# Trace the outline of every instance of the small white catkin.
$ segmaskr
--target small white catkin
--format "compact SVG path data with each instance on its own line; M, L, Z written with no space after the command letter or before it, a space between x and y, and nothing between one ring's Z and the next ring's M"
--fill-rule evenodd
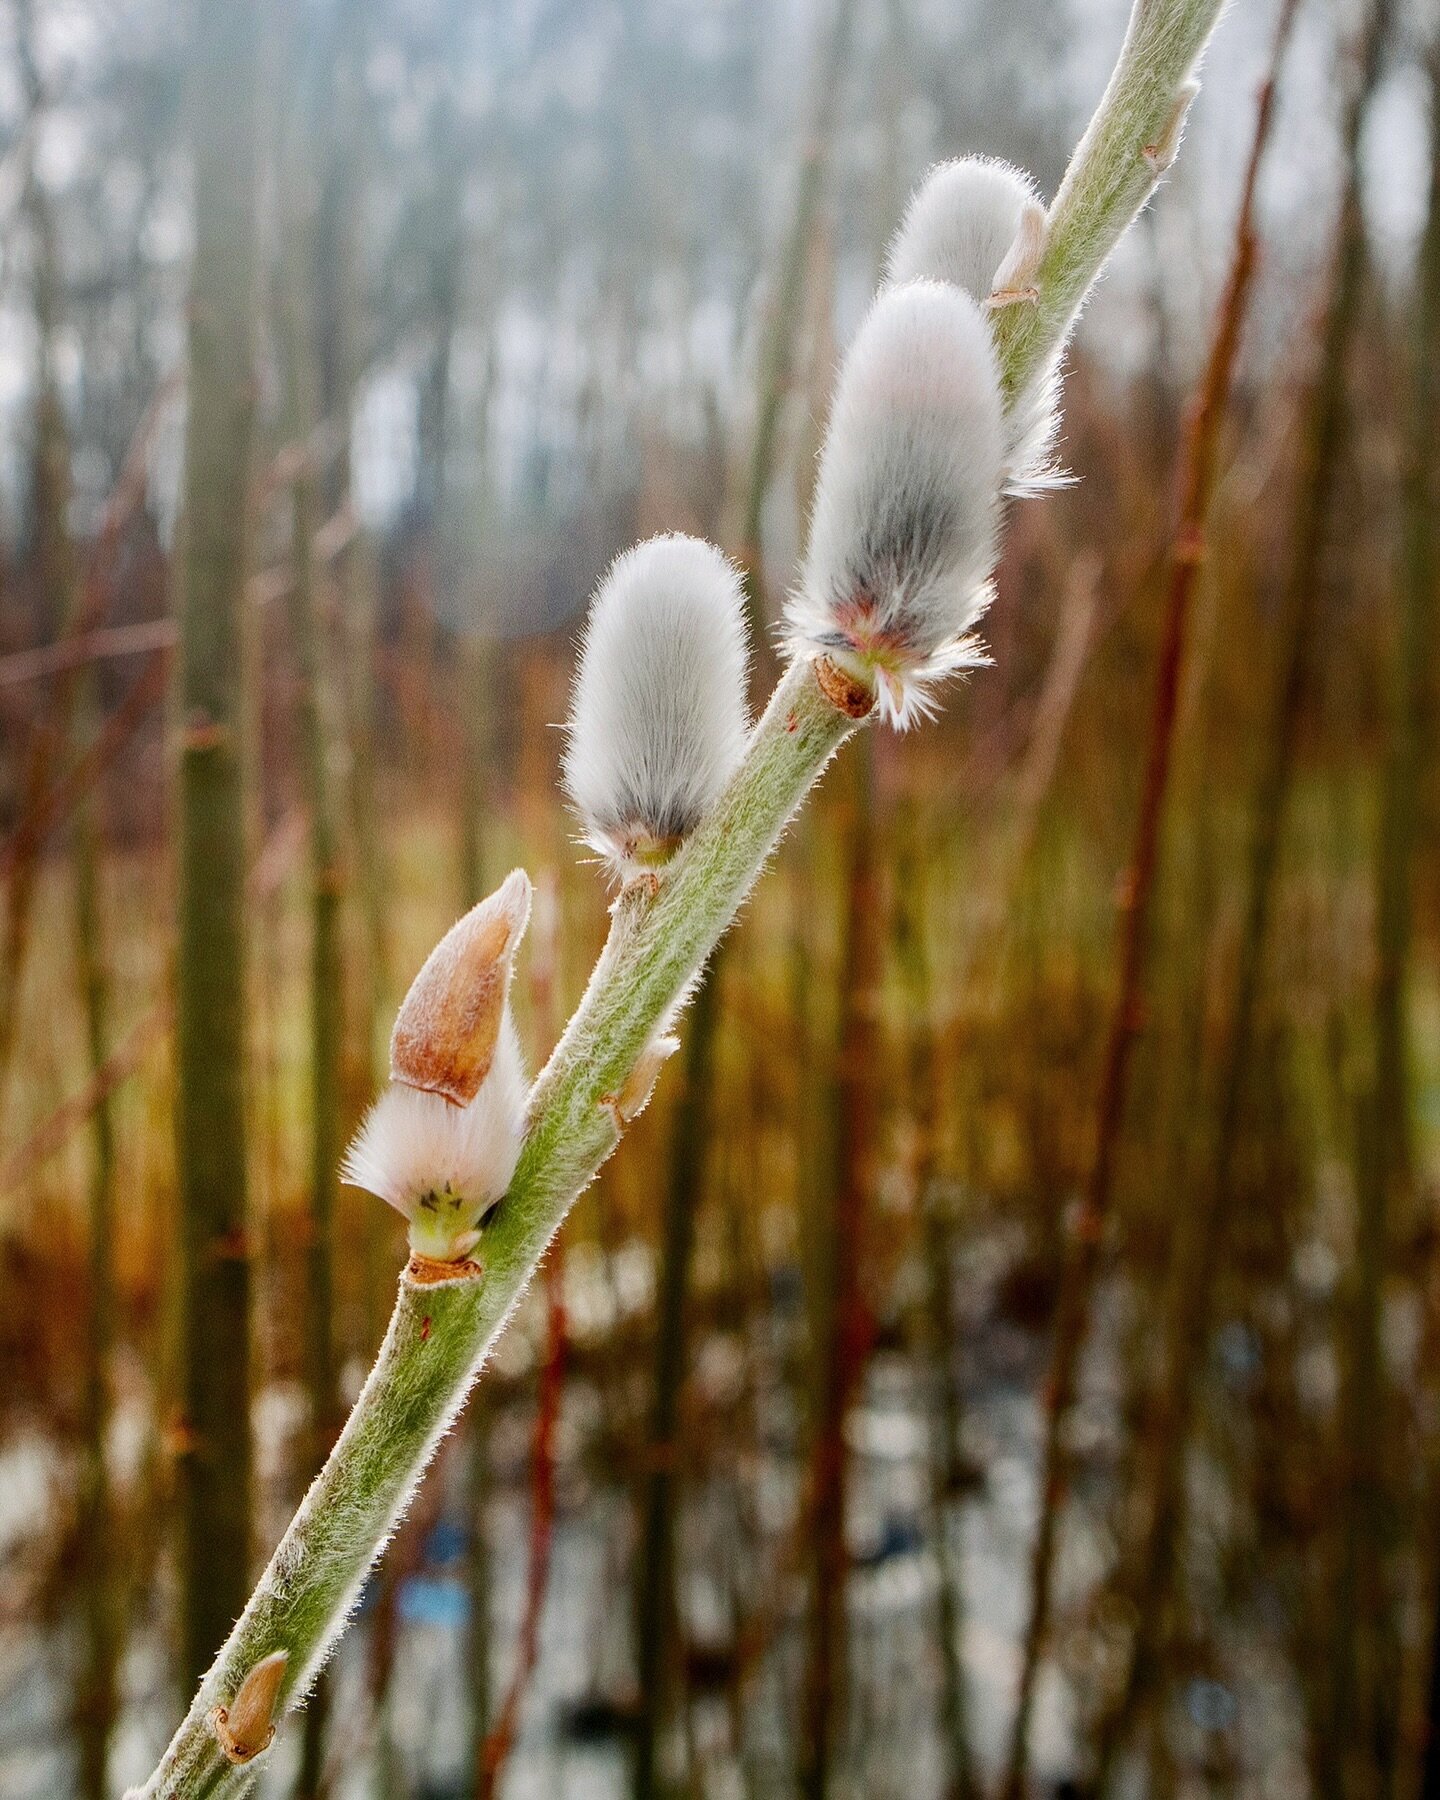
M925 278L951 282L982 303L1027 304L1023 293L1002 290L1024 288L1028 261L1043 250L1044 213L1035 184L1025 172L999 160L971 156L935 165L914 193L887 255L887 279L893 284ZM1061 352L1057 352L1007 407L1004 487L1015 495L1031 493L1063 482L1054 463L1054 444L1058 428Z
M1035 185L1026 173L998 159L967 157L941 163L932 168L912 196L902 222L893 239L887 257L887 282L897 286L919 279L944 280L962 288L980 303L986 301L996 286L996 278L1019 233L1025 210L1040 201Z
M590 842L622 880L659 865L705 816L742 758L748 727L746 692L748 649L742 582L736 567L712 544L674 533L643 542L617 558L592 599L572 700L564 765L564 781Z
M978 304L958 287L931 280L882 289L862 324L840 371L822 455L801 582L786 604L786 624L791 656L824 654L874 684L880 715L901 729L935 709L934 688L944 677L985 659L971 633L988 604L996 545L1004 440L999 382L992 339Z
M473 1219L507 1190L520 1152L527 1087L517 1032L507 1006L490 1069L473 1100L460 1107L440 1094L393 1083L373 1105L343 1160L342 1180L379 1196L415 1224L430 1198L449 1196L464 1203L462 1210Z

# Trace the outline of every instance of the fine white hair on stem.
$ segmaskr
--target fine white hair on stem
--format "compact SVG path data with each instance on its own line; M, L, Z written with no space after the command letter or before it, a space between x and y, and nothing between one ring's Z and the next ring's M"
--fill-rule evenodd
M985 302L996 288L998 275L1016 241L1027 209L1039 205L1038 191L1028 174L1001 160L984 157L964 157L934 165L911 197L903 220L892 241L887 258L887 281L895 286L919 279L945 280L965 290L978 302Z
M1006 441L1004 469L1004 489L1014 497L1024 497L1069 484L1071 478L1057 461L1056 440L1059 429L1063 349L1015 396L1005 413Z
M824 654L873 687L881 715L900 728L935 710L934 688L946 676L985 659L971 633L988 603L995 552L1004 443L999 377L986 318L972 297L948 283L921 281L882 290L864 320L841 368L822 454L802 579L786 605L786 624L791 656Z
M564 780L589 842L620 877L627 878L662 864L708 812L743 755L748 727L746 696L748 648L742 580L735 567L713 544L672 533L647 540L622 554L611 567L592 600L573 693L564 763Z
M998 159L967 156L933 166L915 192L889 250L886 278L894 285L923 278L951 282L991 308L1034 304L1033 282L1045 245L1046 212L1029 174ZM1013 494L1031 493L1062 482L1053 458L1058 421L1061 351L1057 351L1006 407L1004 486Z
M410 1220L412 1247L435 1256L465 1255L479 1237L475 1227L486 1208L505 1193L513 1175L521 1146L526 1083L518 1035L507 1007L487 1075L471 1102L459 1106L439 1093L393 1083L370 1110L343 1160L342 1179L377 1195Z

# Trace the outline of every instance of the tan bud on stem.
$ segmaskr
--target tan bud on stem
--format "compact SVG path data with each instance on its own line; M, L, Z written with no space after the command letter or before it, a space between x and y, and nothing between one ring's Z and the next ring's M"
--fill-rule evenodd
M621 1090L615 1103L619 1124L627 1125L643 1111L650 1099L663 1066L679 1050L680 1042L676 1035L664 1034L653 1038L643 1052Z
M1047 220L1046 208L1038 202L1030 202L1023 208L1016 236L995 277L994 288L985 303L990 310L1009 305L1038 303L1039 294L1036 279L1045 249Z
M418 1090L437 1093L458 1106L472 1102L489 1072L501 1030L515 950L528 922L532 890L528 876L518 868L488 897L457 922L434 949L414 981L399 1011L391 1040L391 1078Z
M1199 81L1187 80L1180 88L1159 136L1154 143L1144 146L1142 154L1154 171L1157 178L1166 173L1173 163L1178 152L1190 108L1200 89Z
M289 1658L288 1650L280 1649L265 1657L249 1670L229 1707L216 1706L210 1714L211 1727L228 1761L236 1766L248 1763L268 1747L275 1734L274 1718L280 1691Z

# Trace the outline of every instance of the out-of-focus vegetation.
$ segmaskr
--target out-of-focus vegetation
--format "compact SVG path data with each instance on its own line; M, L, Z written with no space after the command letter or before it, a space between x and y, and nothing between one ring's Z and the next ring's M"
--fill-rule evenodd
M1426 4L1301 1L1258 195L1256 276L1192 607L1125 1087L1097 1217L1096 1142L1168 597L1184 411L1210 344L1273 9L1236 6L1215 43L1183 157L1096 297L1073 352L1061 448L1075 485L1015 509L987 636L993 657L925 731L875 737L822 788L743 917L686 1032L702 1034L582 1203L364 1596L356 1625L266 1792L979 1795L1017 1775L1011 1720L1027 1650L1037 1681L1024 1767L1032 1792L1436 1794L1437 1170L1440 1166L1440 774L1435 757L1440 228L1431 223L1440 27ZM238 547L241 642L217 667L243 708L244 1166L212 1238L186 1240L177 1142L177 871L198 815L181 816L184 759L207 747L173 666L200 471L183 472L193 145L223 123L193 108L192 9L168 0L6 0L0 55L0 1792L104 1794L144 1776L373 1357L404 1251L399 1219L327 1175L375 1087L395 1002L444 927L516 861L541 889L517 989L531 1064L542 1061L604 938L604 885L575 849L555 783L575 620L611 555L646 530L701 531L745 558L763 616L775 618L802 532L825 396L907 192L934 158L969 150L1013 157L1051 192L1124 28L1120 0L460 3L456 0L321 0L262 10L252 471ZM1085 1329L1043 1481L1057 1322L1080 1285ZM248 1487L196 1428L197 1392L254 1451ZM1044 1496L1055 1549L1052 1603L1033 1631L1030 1584ZM248 1431L210 1372L248 1335Z

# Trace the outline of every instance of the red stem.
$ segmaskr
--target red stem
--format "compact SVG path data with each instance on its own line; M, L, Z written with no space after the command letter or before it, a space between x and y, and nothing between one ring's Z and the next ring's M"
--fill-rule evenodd
M514 1744L520 1711L538 1658L540 1632L550 1566L555 1514L555 1436L563 1390L566 1343L566 1318L563 1300L563 1259L557 1246L546 1265L547 1325L546 1359L541 1371L532 1452L529 1563L525 1603L519 1635L517 1664L497 1719L481 1745L476 1774L476 1800L493 1800L503 1770Z

